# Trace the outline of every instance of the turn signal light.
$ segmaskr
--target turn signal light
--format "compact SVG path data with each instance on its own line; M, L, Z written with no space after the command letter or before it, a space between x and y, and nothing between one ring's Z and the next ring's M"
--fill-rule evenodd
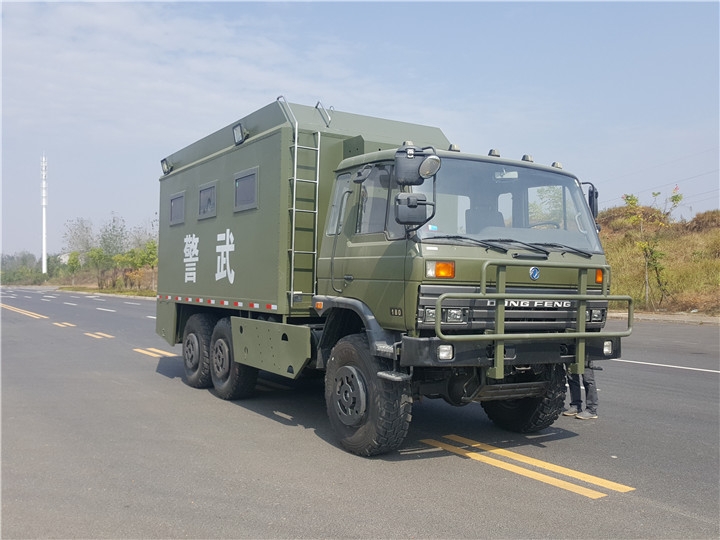
M426 277L451 279L455 277L455 261L426 261Z
M596 269L595 276L595 283L600 284L604 283L603 282L603 270L601 269Z

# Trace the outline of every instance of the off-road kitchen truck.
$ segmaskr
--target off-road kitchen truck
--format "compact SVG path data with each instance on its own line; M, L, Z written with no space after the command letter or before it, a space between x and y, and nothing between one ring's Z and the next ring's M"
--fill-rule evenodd
M308 371L324 371L327 413L334 432L345 450L367 457L399 448L409 429L413 400L438 397L457 407L479 401L492 422L512 431L531 432L551 426L564 406L566 369L581 374L587 362L620 357L620 338L631 333L633 308L630 297L609 294L610 272L596 231L597 191L556 165L542 167L526 155L520 160L506 160L492 150L487 157L462 153L437 128L328 110L319 103L314 107L290 104L283 98L161 160L157 331L170 345L181 343L187 384L197 388L212 387L219 397L233 401L252 395L260 370L293 379ZM627 326L619 331L602 333L610 300L627 307Z

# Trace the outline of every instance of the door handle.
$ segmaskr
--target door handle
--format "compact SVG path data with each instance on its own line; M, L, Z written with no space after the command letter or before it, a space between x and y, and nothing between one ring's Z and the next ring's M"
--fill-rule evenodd
M354 279L355 278L351 275L348 274L344 275L344 280L347 282L352 282Z

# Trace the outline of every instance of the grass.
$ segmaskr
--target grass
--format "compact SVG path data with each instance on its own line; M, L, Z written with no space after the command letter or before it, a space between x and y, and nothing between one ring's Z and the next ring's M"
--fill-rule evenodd
M643 236L636 228L620 221L616 215L600 215L598 220L602 227L600 235L612 270L612 293L632 296L638 310L681 312L696 311L713 315L720 314L720 211L712 211L700 215L690 223L671 223ZM638 243L649 235L657 240L656 251L660 253L660 279L651 271L649 277L649 298L647 303L645 296L645 259Z

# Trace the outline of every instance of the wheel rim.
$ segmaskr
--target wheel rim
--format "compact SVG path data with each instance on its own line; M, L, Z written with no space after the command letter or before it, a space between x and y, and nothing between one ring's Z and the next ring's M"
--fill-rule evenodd
M223 381L228 378L230 370L230 364L229 349L226 343L222 340L217 340L213 349L213 369L216 376L219 380Z
M366 392L364 382L358 370L351 366L342 366L338 370L335 376L334 383L334 400L335 410L339 419L344 425L351 426L356 426L362 422L366 409Z
M185 341L183 349L183 354L186 367L191 370L197 369L199 362L199 344L197 336L194 334L189 334Z

